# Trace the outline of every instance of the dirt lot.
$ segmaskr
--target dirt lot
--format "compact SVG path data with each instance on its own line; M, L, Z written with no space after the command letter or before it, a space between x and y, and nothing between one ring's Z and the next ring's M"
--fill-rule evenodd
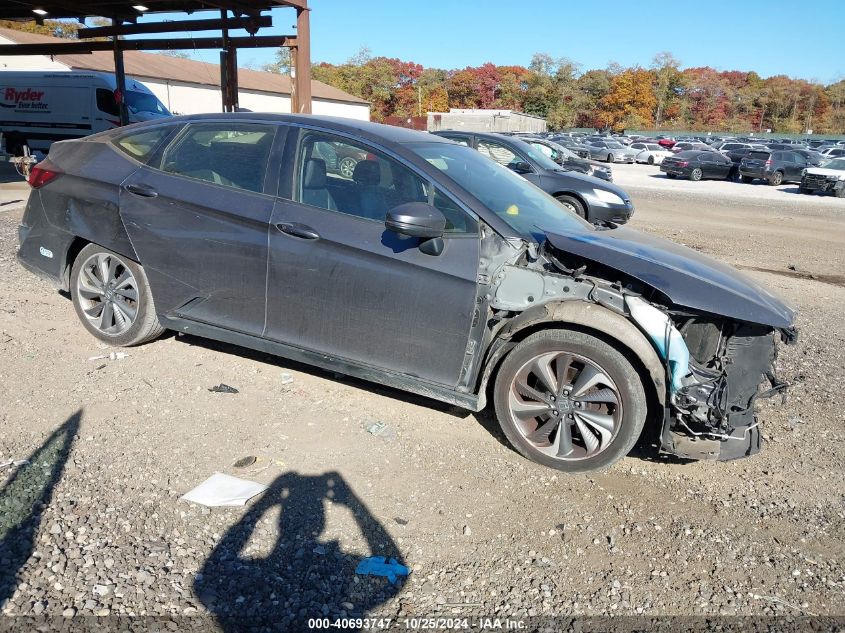
M658 177L656 167L616 165L615 180L630 191L637 209L632 226L676 240L743 268L801 308L799 345L782 349L778 371L794 385L788 403L767 402L761 410L767 449L754 458L727 463L684 463L658 458L647 443L607 472L588 476L563 476L525 461L505 444L488 413L475 414L248 351L192 338L169 336L116 360L87 360L109 353L79 326L69 300L21 268L14 259L21 203L0 205L0 460L30 458L32 465L0 471L0 597L4 614L203 614L302 618L325 614L513 616L561 614L845 614L845 397L841 386L845 371L845 201L803 196L760 186L710 182L684 183ZM243 508L207 510L178 498L218 470L269 484L270 490ZM413 569L407 580L396 584L354 575L356 563L369 553L393 555ZM363 428L374 420L387 423L387 431L376 437ZM210 393L209 388L222 382L238 388L238 394ZM0 185L0 203L21 197L8 185ZM259 459L241 470L231 464L249 454Z

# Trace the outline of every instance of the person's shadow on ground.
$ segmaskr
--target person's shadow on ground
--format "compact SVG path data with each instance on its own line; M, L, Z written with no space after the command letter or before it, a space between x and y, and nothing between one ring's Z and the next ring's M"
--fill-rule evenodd
M307 629L308 618L361 617L396 595L401 589L403 578L399 578L395 585L381 577L356 576L355 569L362 559L371 555L391 557L404 564L397 546L384 528L336 472L312 476L289 472L278 477L255 505L226 533L205 562L194 583L194 589L199 598L225 631L271 630L292 631ZM367 544L367 554L345 552L337 539L320 539L326 525L325 505L348 508ZM256 531L260 534L269 528L262 525L262 518L278 506L278 536L269 553L259 552L247 557L243 551Z
M69 418L28 458L28 462L20 466L0 491L0 608L13 595L18 583L18 573L30 557L34 549L35 537L41 523L42 513L50 502L55 484L60 479L74 439L77 434L82 412L78 411Z

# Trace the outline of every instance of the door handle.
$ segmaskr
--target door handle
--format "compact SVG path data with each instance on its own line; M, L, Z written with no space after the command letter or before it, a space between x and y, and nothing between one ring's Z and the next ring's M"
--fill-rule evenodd
M128 184L124 186L125 190L130 193L138 196L150 198L155 198L158 194L155 190L150 187L144 185Z
M319 239L319 235L315 230L308 226L300 223L277 223L275 225L278 230L288 235L302 239L313 240Z

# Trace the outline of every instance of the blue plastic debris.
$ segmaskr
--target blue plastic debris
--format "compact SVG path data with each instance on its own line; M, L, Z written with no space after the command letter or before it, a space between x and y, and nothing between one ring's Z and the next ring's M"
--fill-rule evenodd
M407 576L409 572L409 568L399 563L393 558L388 559L385 557L374 556L362 560L358 565L355 573L361 575L370 575L387 577L391 584L395 584L398 576Z

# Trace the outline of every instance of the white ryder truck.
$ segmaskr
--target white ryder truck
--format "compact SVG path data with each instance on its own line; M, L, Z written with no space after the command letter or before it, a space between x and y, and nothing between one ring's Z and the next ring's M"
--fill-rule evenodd
M5 147L9 153L21 155L24 145L46 153L52 142L85 136L120 126L119 98L114 75L102 72L56 71L0 71L0 132L5 140ZM127 77L125 99L131 123L149 120L153 118L170 116L169 112L153 93L139 81Z

